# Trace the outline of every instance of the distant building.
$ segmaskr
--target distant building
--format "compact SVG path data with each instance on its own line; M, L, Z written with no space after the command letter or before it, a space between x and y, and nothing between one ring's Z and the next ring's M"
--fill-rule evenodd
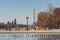
M14 19L14 23L16 26L16 19Z
M0 23L0 29L2 29L6 28L6 24L4 23Z

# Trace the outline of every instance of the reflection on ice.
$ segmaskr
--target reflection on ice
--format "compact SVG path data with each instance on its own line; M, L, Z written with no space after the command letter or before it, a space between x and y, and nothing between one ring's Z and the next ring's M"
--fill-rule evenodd
M0 40L60 40L60 34L54 34L56 35L52 34L0 34Z

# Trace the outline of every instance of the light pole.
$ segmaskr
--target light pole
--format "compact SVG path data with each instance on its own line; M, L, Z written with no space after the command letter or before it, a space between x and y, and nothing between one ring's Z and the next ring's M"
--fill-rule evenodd
M28 21L29 17L26 17L27 23L27 31L28 29Z

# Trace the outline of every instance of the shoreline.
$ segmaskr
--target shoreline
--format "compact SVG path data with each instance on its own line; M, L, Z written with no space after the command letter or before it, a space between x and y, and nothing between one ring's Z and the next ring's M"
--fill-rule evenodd
M9 31L3 30L5 31L1 30L0 29L0 34L23 34L21 33L26 34L24 33L29 34L38 34L36 33L40 34L41 33L46 34L44 33L49 34L60 34L60 30L30 30L26 31L26 30L15 31L11 31L7 30Z

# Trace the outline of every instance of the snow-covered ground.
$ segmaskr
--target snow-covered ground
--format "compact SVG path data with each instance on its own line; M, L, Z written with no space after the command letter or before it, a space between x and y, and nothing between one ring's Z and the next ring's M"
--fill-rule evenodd
M48 30L35 30L31 29L33 30L17 30L13 31L12 29L12 31L6 30L8 31L4 30L0 30L0 33L55 33L56 35L56 33L60 34L60 29L56 29Z

